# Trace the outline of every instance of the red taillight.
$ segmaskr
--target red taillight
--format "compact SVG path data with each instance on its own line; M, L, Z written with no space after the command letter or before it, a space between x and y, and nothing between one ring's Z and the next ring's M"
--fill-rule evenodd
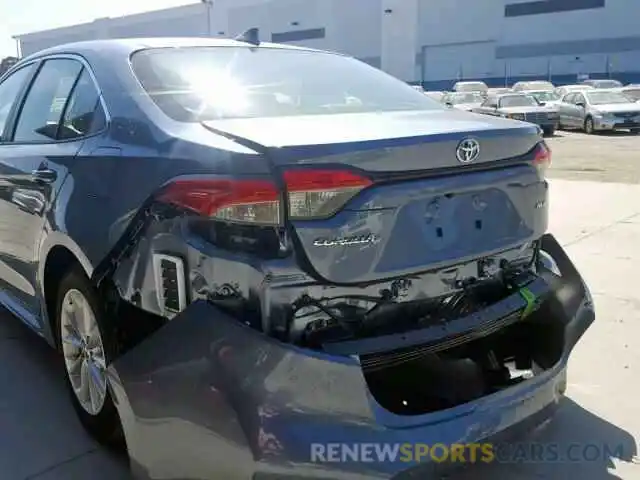
M235 222L276 225L280 223L280 196L276 187L272 182L264 180L250 180L208 179L206 180L180 180L169 184L159 196L159 200L191 210L204 216Z
M533 163L537 167L539 171L544 174L551 164L551 151L548 147L545 142L539 142L535 148Z
M275 184L267 180L209 179L198 179L194 180L178 180L168 185L157 198L161 201L182 207L205 216L233 222L254 224L277 225L282 222L281 207L281 196ZM284 179L288 193L290 217L296 219L309 219L329 216L334 213L359 191L371 184L370 180L347 171L333 170L292 170L284 172Z
M361 190L372 184L371 180L348 171L336 170L291 170L284 173L284 179L288 190L289 210L289 216L293 219L306 219L327 217L333 214L344 205Z

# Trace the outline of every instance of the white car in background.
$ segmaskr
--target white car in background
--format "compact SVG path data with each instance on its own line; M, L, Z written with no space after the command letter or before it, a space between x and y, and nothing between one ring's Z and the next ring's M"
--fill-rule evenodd
M512 91L519 92L542 91L552 91L556 88L551 82L547 81L538 80L536 81L523 81L515 83L512 87Z
M488 90L488 86L484 82L480 81L462 81L460 82L456 82L453 87L453 92L481 92L484 94L486 94Z
M466 111L470 111L474 108L479 107L484 102L486 97L480 92L449 92L442 99L442 103L450 107Z
M551 90L538 90L534 91L529 91L523 92L534 97L539 102L543 105L556 105L560 103L562 99L555 91Z

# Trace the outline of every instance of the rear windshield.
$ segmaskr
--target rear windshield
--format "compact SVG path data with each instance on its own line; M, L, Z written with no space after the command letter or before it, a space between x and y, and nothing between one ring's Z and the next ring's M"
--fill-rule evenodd
M377 69L357 60L344 56L330 53L262 47L257 48L239 47L190 47L192 48L150 49L137 52L131 58L133 70L146 92L169 117L179 121L194 122L218 119L270 117L369 112L436 110L444 107L405 83Z

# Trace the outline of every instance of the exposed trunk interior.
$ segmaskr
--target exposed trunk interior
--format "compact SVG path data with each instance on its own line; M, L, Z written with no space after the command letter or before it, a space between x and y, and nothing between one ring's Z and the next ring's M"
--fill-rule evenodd
M363 372L371 394L382 407L395 414L402 415L420 415L450 408L469 402L527 380L553 366L560 360L562 348L557 348L563 341L562 328L538 315L533 315L526 320L518 322L491 335L436 354L422 354L419 346L405 350L365 356L361 358Z

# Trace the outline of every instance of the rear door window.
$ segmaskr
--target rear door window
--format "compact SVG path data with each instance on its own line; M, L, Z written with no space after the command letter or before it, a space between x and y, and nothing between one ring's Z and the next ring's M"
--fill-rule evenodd
M19 114L12 141L19 143L44 142L52 141L56 139L59 124L63 114L66 103L83 67L80 62L70 59L53 59L45 61L32 84Z
M58 139L65 140L81 137L95 133L103 129L106 123L105 113L100 100L100 95L89 72L84 68L71 94L65 109L58 133Z

